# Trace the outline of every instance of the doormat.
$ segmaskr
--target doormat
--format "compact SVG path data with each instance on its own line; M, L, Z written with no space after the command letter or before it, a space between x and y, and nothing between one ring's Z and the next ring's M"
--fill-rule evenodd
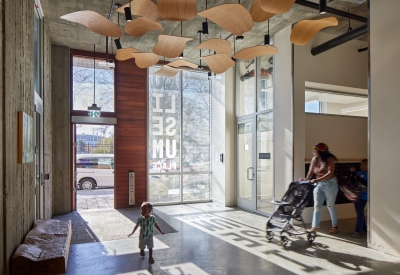
M131 233L135 225L136 220L140 215L140 208L128 208L126 209L105 209L91 210L75 211L65 215L55 216L51 219L62 220L71 220L72 224L72 235L71 244L80 244L125 239L129 237L127 235ZM174 233L178 232L158 215L153 213L157 220L159 226L165 234ZM154 235L159 235L158 231L154 228ZM134 233L137 234L139 229Z

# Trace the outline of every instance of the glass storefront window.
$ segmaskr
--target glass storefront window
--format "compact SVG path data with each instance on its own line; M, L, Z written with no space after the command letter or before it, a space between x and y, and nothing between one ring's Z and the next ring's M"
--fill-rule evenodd
M255 91L256 82L255 77L255 60L250 60L246 62L241 62L236 65L239 80L237 82L238 87L237 87L239 103L238 106L238 116L241 116L254 113L255 109L256 96Z
M273 108L273 76L272 78L273 70L273 56L266 55L258 58L259 70L260 72L257 78L257 112L268 110Z
M91 106L94 102L94 79L93 58L80 57L74 56L73 61L73 110L82 110L87 111L89 106ZM102 60L96 59L96 84L95 96L96 104L100 107L102 112L114 112L114 70L113 70L106 66L101 64Z
M152 66L149 70L149 143L149 201L154 202L176 202L202 200L210 200L210 124L210 85L207 72L183 71L172 77L164 77L152 75L161 68Z

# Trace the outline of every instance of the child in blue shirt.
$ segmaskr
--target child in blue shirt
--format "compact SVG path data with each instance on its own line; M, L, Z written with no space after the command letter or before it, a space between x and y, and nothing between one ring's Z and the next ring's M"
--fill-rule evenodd
M367 231L367 228L365 220L364 212L368 199L368 194L365 190L361 195L359 200L354 203L357 217L355 231L352 235L353 238L358 238L362 235L366 235ZM356 171L354 167L351 167L350 170L352 173L352 177L357 181L366 187L368 183L368 159L363 159L360 164L360 171Z

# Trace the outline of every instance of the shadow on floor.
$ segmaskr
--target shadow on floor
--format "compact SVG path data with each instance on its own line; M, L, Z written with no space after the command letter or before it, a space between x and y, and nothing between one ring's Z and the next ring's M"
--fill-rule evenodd
M71 220L72 224L72 234L71 245L74 244L91 243L96 242L100 242L100 241L96 235L88 225L88 222L85 221L77 211L75 211L65 215L53 216L52 219L63 221L67 220Z

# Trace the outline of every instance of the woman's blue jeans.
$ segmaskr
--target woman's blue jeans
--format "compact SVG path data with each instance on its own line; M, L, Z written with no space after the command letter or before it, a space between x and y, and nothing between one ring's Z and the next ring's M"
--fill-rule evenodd
M337 226L337 216L335 204L336 198L338 191L338 186L336 177L331 179L319 182L315 188L313 192L314 196L314 210L312 223L312 227L319 227L320 221L321 212L323 205L324 201L326 200L327 207L330 213L331 218L332 222L332 226Z

